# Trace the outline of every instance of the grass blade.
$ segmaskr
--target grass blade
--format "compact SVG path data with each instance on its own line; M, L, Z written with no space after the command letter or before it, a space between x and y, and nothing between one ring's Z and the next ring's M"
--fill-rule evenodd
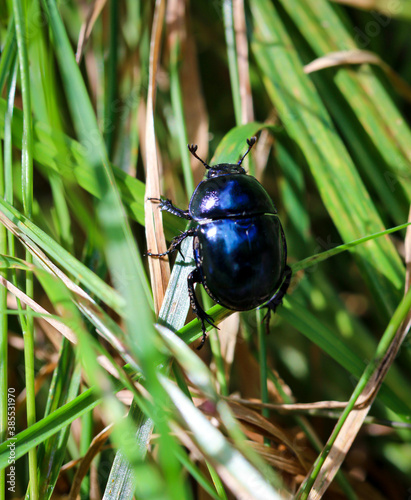
M370 232L380 232L383 228L383 224L346 150L335 132L332 123L313 86L305 74L295 51L291 48L292 44L273 6L267 0L257 1L251 0L254 26L252 48L263 75L267 91L276 107L289 136L304 153L324 204L344 241L350 241ZM402 283L403 267L395 249L389 241L380 240L358 250L357 261L381 309L387 315L393 312L398 301ZM362 213L367 213L368 217L366 225L362 217Z

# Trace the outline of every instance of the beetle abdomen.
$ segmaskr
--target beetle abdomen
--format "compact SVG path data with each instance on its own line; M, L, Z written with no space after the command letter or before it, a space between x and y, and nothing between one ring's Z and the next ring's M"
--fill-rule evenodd
M200 270L205 288L212 298L225 307L235 310L249 310L265 303L270 299L279 286L284 272L286 257L281 234L281 223L276 215L257 215L259 216L235 219L220 219L201 224L198 229L194 244L196 262Z

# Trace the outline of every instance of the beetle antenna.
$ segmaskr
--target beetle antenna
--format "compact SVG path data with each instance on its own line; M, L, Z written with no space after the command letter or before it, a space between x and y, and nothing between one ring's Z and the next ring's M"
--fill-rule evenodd
M238 162L238 166L240 166L242 163L244 159L257 141L257 139L255 136L248 139L247 140L248 148L244 155L242 157Z
M196 145L190 144L192 145L187 145L188 149L192 155L196 158L208 169L211 167L199 157L196 153L198 146Z

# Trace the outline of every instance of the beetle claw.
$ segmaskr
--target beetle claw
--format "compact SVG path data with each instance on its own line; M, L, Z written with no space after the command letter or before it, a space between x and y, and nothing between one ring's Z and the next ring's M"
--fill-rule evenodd
M203 334L200 344L197 346L196 350L201 350L204 345L207 338L206 334L204 331Z
M183 260L185 259L185 257L181 250L180 245L177 249L179 253Z
M261 306L268 309L267 310L267 311L263 318L261 322L264 323L265 323L266 329L266 333L268 336L269 332L269 327L271 316L271 312L272 310L270 306L269 305Z
M261 307L269 308L263 319L266 323L266 327L267 335L269 332L269 325L271 316L271 312L275 313L278 306L279 306L283 303L283 299L287 292L291 279L292 275L292 271L290 267L286 264L283 276L283 280L281 286L268 303Z
M202 328L202 336L201 341L199 345L196 349L199 350L202 348L207 338L207 334L206 330L205 321L218 330L220 329L215 325L215 324L212 319L213 318L205 313L200 316L199 314L198 317L201 322Z
M204 310L201 314L198 310L196 313L199 320L201 321L203 333L207 332L206 331L206 327L205 322L206 322L211 326L216 329L219 330L219 329L214 322L212 317L204 312Z
M201 329L203 333L203 336L201 337L201 341L197 348L196 348L198 352L202 347L207 339L207 331L205 323L207 320L207 323L218 330L219 330L218 326L213 322L213 318L210 315L203 311L202 313L196 312L198 318L201 322Z
M215 325L215 324L212 317L206 314L205 315L204 320L208 322L210 325L218 330L220 329Z

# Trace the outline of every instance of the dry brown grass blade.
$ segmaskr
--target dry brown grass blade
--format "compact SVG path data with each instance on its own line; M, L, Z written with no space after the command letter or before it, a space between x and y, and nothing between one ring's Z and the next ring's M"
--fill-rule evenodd
M277 470L291 474L295 476L301 476L302 480L306 472L298 461L294 458L286 457L283 450L277 450L267 446L265 444L259 443L252 441L248 441L247 444L271 465Z
M40 317L36 319L39 327L47 339L50 345L47 350L49 353L52 345L56 353L60 352L59 351L61 346L61 342L62 338L60 333L56 331L54 327L53 327L46 321ZM41 350L40 353L35 352L37 358L41 359Z
M184 45L186 36L185 26L184 22L185 18L185 14L186 8L184 0L168 0L167 4L166 15L166 22L168 33L168 45L170 54L174 50L175 44L179 44Z
M95 302L82 288L77 285L54 264L41 249L10 220L4 214L0 213L0 222L19 239L23 246L30 251L31 254L36 257L43 269L63 282L68 289L75 294L75 301L80 310L85 311L95 316L96 318L101 316L95 306ZM105 339L126 359L128 356L128 351L120 339L107 330L104 331L96 328L97 333ZM30 306L33 310L42 314L51 315L35 302L30 305L31 301L25 294L8 282L7 288L25 304ZM50 317L44 316L44 319L60 333L73 343L77 342L75 334L62 323ZM34 272L38 269L25 261L25 265L32 268Z
M214 333L218 336L220 344L221 354L224 364L224 370L227 386L230 386L230 379L235 352L239 331L239 323L240 321L239 312L232 314L220 323L220 333ZM216 375L217 366L213 361L212 366L213 373ZM215 380L218 380L217 375Z
M81 485L82 481L86 475L91 465L92 461L97 455L100 451L106 442L110 435L114 424L111 424L94 437L87 452L81 460L75 474L69 495L68 496L68 500L76 500L80 492Z
M305 65L304 70L307 74L327 68L345 65L371 64L379 66L384 71L394 87L400 95L409 101L411 101L411 86L404 80L387 64L377 55L372 52L364 50L349 50L345 51L331 52L322 57L316 59L309 64Z
M237 373L237 382L239 387L241 387L241 395L245 398L258 400L260 396L259 391L260 381L259 366L255 358L250 352L246 343L242 342L238 342L236 346L236 363L243 368ZM322 449L323 445L312 425L305 416L300 416L301 422L303 422L305 428L315 442L318 449ZM283 405L283 399L272 380L268 380L269 400L279 402ZM271 370L277 380L277 384L281 385L283 393L288 395L288 401L294 401L294 397L290 388L273 368Z
M0 277L0 284L5 287L6 287L8 291L14 295L24 304L37 313L41 314L44 320L56 329L60 333L64 336L71 342L76 345L77 339L73 331L61 322L51 317L50 313L47 311L36 302L23 292L16 287L11 283L1 276Z
M328 410L343 409L347 406L347 402L331 401L320 401L312 403L294 403L290 404L280 403L263 403L259 401L255 401L238 398L234 398L234 401L240 404L248 407L261 408L267 408L276 411L280 413L289 413L301 411L324 409Z
M258 428L262 430L264 434L271 438L275 438L280 443L285 445L298 459L305 471L307 471L309 467L306 458L301 454L299 449L295 446L293 441L289 437L279 426L272 423L260 414L233 401L227 401L236 419Z
M86 20L81 27L76 53L76 60L78 64L81 60L83 54L84 48L90 36L95 23L102 11L107 1L108 0L95 0L93 4L89 8Z
M264 171L268 162L269 156L272 148L275 143L274 133L265 128L261 130L258 141L255 147L255 153L254 157L255 161L255 168L256 178L261 181ZM273 125L279 122L275 110L270 113L268 117L265 121L265 124L269 125Z
M81 287L77 285L60 270L47 256L36 243L31 240L31 238L26 235L9 219L2 213L0 213L0 222L11 232L16 236L25 248L29 250L32 255L36 257L45 270L56 276L58 278L64 283L66 287L80 297L93 304L95 304L95 302ZM32 271L35 271L34 266ZM26 265L30 266L27 262Z
M334 478L360 429L361 428L388 370L395 359L401 345L410 328L411 322L411 311L410 311L397 332L389 348L374 372L368 383L357 400L355 408L350 412L329 452L313 485L308 497L309 500L316 500L320 499L327 489ZM406 253L407 259L410 259L411 251L411 231L408 227L406 241ZM407 260L407 282L409 285L410 262L411 261ZM406 287L405 292L409 291Z
M163 253L166 249L166 245L161 215L158 205L152 203L148 198L160 198L160 174L158 166L154 122L155 96L157 68L161 47L162 30L165 12L165 0L156 0L150 47L149 85L148 89L147 104L145 145L146 153L146 184L145 217L147 248L154 253ZM156 314L158 314L163 300L170 276L170 270L168 258L149 258L149 268Z
M207 460L213 465L216 470L218 475L233 494L234 498L238 498L242 500L254 500L254 497L246 493L242 487L221 462L217 462L208 456ZM192 438L192 435L186 431L175 422L170 422L170 428L182 444L185 447L189 450L191 455L199 460L205 460L204 455Z
M402 327L398 332L391 347L384 358L360 396L357 401L361 408L355 408L351 411L339 433L328 455L308 496L308 500L319 500L324 494L333 480L346 456L364 421L378 392L380 386L389 368L395 359L396 355L401 344L400 340L403 336L404 329ZM409 329L409 324L405 326Z
M244 6L244 0L233 0L233 20L235 35L237 54L237 61L239 81L239 86L241 102L241 122L244 124L254 121L254 115L251 88L249 76L248 47L248 42Z
M172 58L177 52L180 76L179 82L183 104L184 116L189 143L195 143L198 147L198 153L200 157L207 159L208 153L208 118L202 88L195 40L190 30L191 25L188 21L188 2L184 0L168 0L167 5L167 14L168 50ZM190 159L195 185L201 181L204 175L204 167L190 154ZM179 46L176 52L176 45Z

